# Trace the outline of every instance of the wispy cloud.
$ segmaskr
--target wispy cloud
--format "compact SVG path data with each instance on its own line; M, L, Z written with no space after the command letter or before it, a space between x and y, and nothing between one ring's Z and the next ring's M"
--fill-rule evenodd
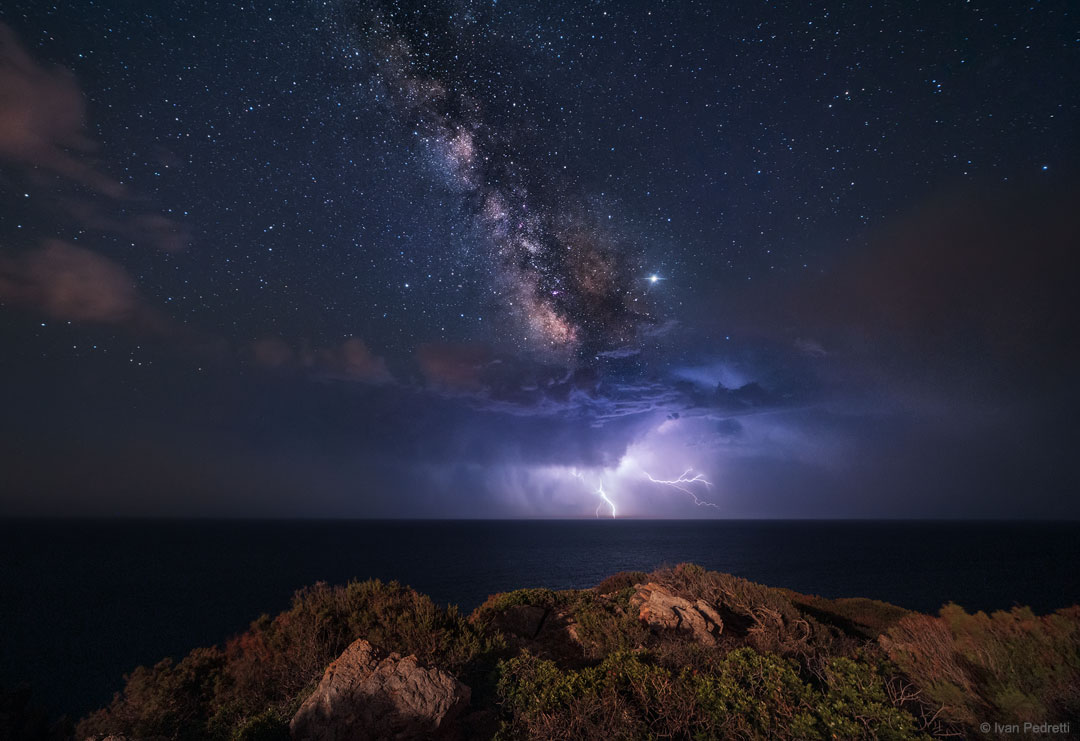
M100 254L60 240L48 240L40 247L15 256L0 256L0 300L31 307L55 318L76 321L88 321L106 323L124 323L134 321L143 309L133 278L124 268Z
M62 66L47 67L35 61L21 44L11 28L0 22L0 162L21 171L33 188L44 191L54 197L50 200L57 222L75 220L81 227L122 236L135 244L145 244L168 251L182 250L189 241L187 231L173 219L152 210L118 180L110 175L98 158L100 146L87 132L86 102L75 76ZM69 192L73 187L81 193L76 197ZM42 178L51 173L55 178Z

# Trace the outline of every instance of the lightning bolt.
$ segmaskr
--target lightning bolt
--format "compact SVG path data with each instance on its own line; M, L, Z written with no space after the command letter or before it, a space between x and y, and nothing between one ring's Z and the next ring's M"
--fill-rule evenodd
M602 502L597 505L595 512L597 519L601 508L605 502L611 508L611 516L614 520L616 516L616 505L608 496L604 489L603 479L599 478L599 486L593 491L601 498ZM575 470L571 472L574 477L585 482L585 476Z
M689 487L696 483L703 484L707 490L712 487L712 483L705 479L704 475L699 473L692 476L693 468L689 468L675 480L661 480L654 477L648 472L644 472L647 478L654 483L669 486L685 493L692 499L697 506L707 506L720 509L719 505L713 502L698 497Z

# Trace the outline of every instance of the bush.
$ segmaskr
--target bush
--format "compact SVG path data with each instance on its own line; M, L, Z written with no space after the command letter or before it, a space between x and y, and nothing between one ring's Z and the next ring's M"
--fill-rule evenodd
M166 737L172 739L226 739L245 732L244 738L269 738L273 732L273 719L289 718L314 688L329 663L360 636L384 650L416 655L421 662L433 664L463 677L486 674L494 664L494 653L503 645L496 639L486 637L454 608L440 609L427 597L397 583L384 584L376 580L331 587L320 583L295 593L291 608L272 619L264 615L253 623L247 632L229 641L224 648L197 649L178 664L166 659L151 669L136 668L109 707L90 716L77 727L81 738L95 733Z
M569 592L559 593L547 588L525 588L488 596L487 600L474 610L470 618L474 622L488 623L493 616L516 606L534 606L550 609L566 601Z
M250 719L233 733L231 741L290 741L289 722L270 711L265 712Z
M707 571L694 564L681 564L672 568L659 570L653 574L653 579L690 601L702 599L716 607L725 620L725 634L735 633L744 638L746 643L759 651L802 658L833 651L836 635L812 617L796 608L782 590L769 588L728 574Z
M136 736L162 736L172 739L205 739L208 721L211 715L214 695L224 679L225 657L217 648L195 650L176 665L171 659L162 660L152 668L138 667L127 677L123 691L117 694L109 707L98 711L80 723L77 730L79 738L95 734L124 734Z
M826 682L824 696L817 700L814 712L823 738L855 738L868 736L885 741L928 737L921 734L923 724L918 722L910 713L893 705L879 671L869 663L859 662L843 657L834 657L825 664Z
M880 673L870 664L839 657L828 664L826 684L817 688L801 679L797 664L775 655L760 654L749 648L739 648L720 660L716 672L705 674L688 669L676 672L654 663L648 654L620 652L610 656L597 666L570 672L526 652L500 665L498 695L505 718L500 738L556 739L582 737L583 732L600 737L625 738L727 739L732 738L792 739L863 738L896 739L927 738L918 734L916 720L907 712L890 704Z
M816 596L804 595L782 589L794 606L823 623L837 627L847 634L874 640L906 616L912 614L909 610L885 602L863 598L828 599Z
M628 595L623 599L598 598L594 593L582 593L574 606L573 614L577 636L583 647L585 655L588 659L597 660L616 652L632 650L641 646L647 641L650 635L648 628L628 609Z
M952 603L941 610L939 618L914 614L902 619L879 640L889 657L941 712L945 718L970 727L986 720L1007 723L1038 722L1079 717L1080 705L1080 607L1069 608L1044 617L1037 617L1027 608L1014 608L1009 611L970 614Z
M644 583L648 581L649 575L644 572L636 571L623 571L608 577L601 582L594 588L597 593L603 595L608 595L628 589L632 589L634 585Z
M285 741L289 722L331 662L357 638L450 671L472 688L473 723L457 730L470 737L488 734L496 722L500 739L853 739L925 739L927 734L972 737L983 721L1016 722L1075 718L1080 712L1080 606L1039 618L1025 608L974 616L951 604L934 618L871 600L830 600L774 589L686 564L650 574L620 573L591 590L524 589L492 596L467 619L398 583L361 582L333 588L320 584L297 592L290 608L273 619L264 615L222 648L197 649L183 659L135 669L111 704L80 723L77 738L98 734L232 741ZM655 581L687 599L708 601L725 623L717 645L701 645L687 631L650 631L629 605L634 583ZM24 695L0 696L0 731L41 737L41 719L28 712ZM518 606L543 608L542 628L532 637L513 633L514 617L531 627L539 613ZM498 631L508 629L515 656Z

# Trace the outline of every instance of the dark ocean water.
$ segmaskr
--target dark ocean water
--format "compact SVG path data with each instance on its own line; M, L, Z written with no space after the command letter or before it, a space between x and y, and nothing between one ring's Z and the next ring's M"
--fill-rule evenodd
M79 715L106 702L121 685L123 672L166 656L182 656L195 646L215 644L242 630L260 614L284 610L294 589L319 581L338 583L371 577L406 582L441 603L456 603L468 612L491 593L529 586L585 588L620 570L650 570L660 565L690 561L766 584L832 597L865 596L932 613L949 600L971 609L993 610L1023 603L1042 613L1080 601L1080 523L675 521L251 521L8 521L0 521L0 683L30 682L36 698L52 712Z

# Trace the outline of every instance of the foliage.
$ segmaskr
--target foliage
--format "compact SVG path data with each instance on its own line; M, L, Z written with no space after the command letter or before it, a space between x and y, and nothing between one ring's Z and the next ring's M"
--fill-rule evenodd
M272 711L268 710L254 717L236 729L232 735L232 741L290 741L289 722Z
M268 738L274 718L289 718L314 687L328 664L360 636L384 650L416 655L423 663L433 664L464 677L488 671L501 644L497 637L489 638L458 613L457 608L439 609L429 598L395 582L386 584L373 580L333 588L321 583L296 592L290 609L272 619L263 615L243 634L229 641L224 648L197 649L177 665L167 658L152 668L139 667L128 677L124 690L105 708L85 719L78 728L80 737L96 733L123 733L139 736L162 736L172 739L229 738L242 731L246 738Z
M910 611L883 601L861 598L826 599L818 596L804 595L788 590L777 590L783 592L798 609L812 616L822 623L838 627L846 633L874 639L911 613Z
M590 659L600 659L612 653L631 650L644 644L650 632L627 608L626 600L617 600L599 599L594 594L586 592L580 594L574 606L573 616L576 624L576 634L583 647L584 655Z
M601 582L594 588L597 593L603 595L607 595L626 590L632 588L634 585L647 582L650 576L644 572L636 571L623 571L608 577Z
M611 655L595 667L569 672L526 652L500 665L498 692L505 719L499 738L557 739L578 737L712 739L743 738L780 739L874 738L885 739L920 738L914 717L889 703L881 676L873 666L841 657L830 662L825 685L818 688L802 680L793 661L743 648L728 653L714 673L704 674L685 669L677 673L654 663L648 654L622 652Z
M837 650L836 641L840 631L832 630L796 607L782 590L769 588L731 575L708 571L694 564L681 564L671 568L659 570L652 575L652 579L691 601L701 599L715 606L725 620L725 631L729 636L733 632L743 638L746 644L762 652L768 652L805 659L821 653L831 653Z
M943 717L964 725L990 721L1006 723L1040 722L1080 717L1080 608L1072 607L1041 618L1027 608L1015 607L1009 611L968 613L953 603L941 609L939 617L913 614L901 620L879 639L887 654L932 704L940 707Z
M268 741L288 739L288 723L330 663L357 637L451 672L472 688L473 728L498 726L500 739L854 739L926 739L928 734L974 737L982 721L1017 722L1076 717L1080 712L1080 606L1039 618L1025 608L974 616L951 604L936 618L868 599L831 600L760 585L684 563L649 574L619 573L590 590L522 589L490 597L468 619L399 584L367 581L334 588L321 584L297 592L289 609L273 618L263 615L243 634L218 647L195 650L185 658L136 669L111 704L81 722L77 737L113 733L139 737ZM724 621L716 645L698 643L688 631L651 629L631 604L635 583L653 582L694 603L703 599ZM42 729L21 696L5 695L0 710L0 730L30 721L36 738ZM525 624L538 620L542 629L513 632L525 612ZM542 607L543 618L517 608Z
M549 609L565 601L565 593L561 593L545 588L524 588L507 592L492 595L472 613L471 620L487 623L493 616L515 606L535 606Z

